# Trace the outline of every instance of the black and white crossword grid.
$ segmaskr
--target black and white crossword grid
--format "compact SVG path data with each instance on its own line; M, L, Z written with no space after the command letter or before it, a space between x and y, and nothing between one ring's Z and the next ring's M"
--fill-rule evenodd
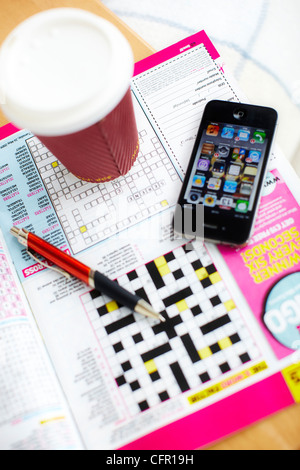
M248 362L257 358L260 353L243 319L205 247L201 245L195 245L191 251L185 245L156 259L117 279L118 283L151 303L165 318L167 322L160 322L144 318L95 291L85 294L82 298L84 307L120 392L131 415L135 415L187 391L197 388L226 373L238 369Z

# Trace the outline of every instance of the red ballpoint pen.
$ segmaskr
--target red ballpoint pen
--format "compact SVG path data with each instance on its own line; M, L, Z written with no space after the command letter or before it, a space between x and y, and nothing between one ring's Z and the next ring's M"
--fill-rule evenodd
M143 299L132 293L126 290L114 281L111 280L99 272L93 270L71 256L50 244L34 234L24 229L20 229L13 227L9 232L16 237L20 244L27 248L29 253L33 251L44 257L47 260L51 262L67 273L79 279L92 288L97 290L108 296L119 303L142 315L164 321L166 320L159 313L155 312L151 305Z

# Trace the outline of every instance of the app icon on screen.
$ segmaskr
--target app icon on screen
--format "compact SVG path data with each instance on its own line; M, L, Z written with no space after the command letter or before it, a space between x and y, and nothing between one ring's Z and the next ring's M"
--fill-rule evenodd
M193 191L191 191L188 198L188 202L194 204L199 202L201 197L201 194L197 192Z
M233 193L231 194L235 193L238 185L238 183L234 181L225 181L224 186L224 192Z
M233 164L229 166L228 174L234 176L234 177L238 177L240 174L242 170L242 166Z
M234 202L233 198L225 196L221 198L220 204L220 208L232 209Z
M257 167L250 166L246 166L245 170L244 171L244 176L250 176L254 177L256 176L258 171Z
M203 188L206 180L206 177L201 175L195 175L193 179L193 183L192 184L194 187Z
M245 142L249 141L250 135L250 130L239 130L238 133L238 137L240 141L244 141Z
M219 190L221 186L222 180L218 178L210 178L207 185L208 189L215 190Z
M221 128L217 125L209 125L206 132L206 135L214 137L217 137L220 129Z
M219 147L218 145L217 153L218 151L218 156L222 158L227 158L230 152L230 147L226 145L220 145Z
M212 173L215 178L221 178L223 175L224 177L226 167L225 162L221 160L217 160L214 164L212 169Z
M217 196L215 195L206 194L204 198L204 205L208 207L214 207L216 204L217 200Z
M231 139L233 139L234 135L234 128L228 127L224 127L222 131L222 138Z
M236 209L235 207L236 212L244 213L248 213L249 201L243 200L238 200L236 204Z
M242 148L234 148L233 150L232 159L241 162L243 162L245 158L246 154L246 149Z
M241 185L241 189L240 190L241 194L245 195L246 196L250 196L253 188L253 185L249 183L245 182L244 181Z
M214 144L208 143L204 143L201 150L201 154L206 155L212 156L214 153L215 148Z
M266 137L266 133L264 131L260 131L258 130L254 132L253 137L253 138L256 143L263 144L265 141Z
M250 151L248 156L246 160L247 163L259 163L260 160L262 155L262 152L258 151Z
M210 161L205 159L199 159L197 166L197 169L201 171L208 171L210 166Z

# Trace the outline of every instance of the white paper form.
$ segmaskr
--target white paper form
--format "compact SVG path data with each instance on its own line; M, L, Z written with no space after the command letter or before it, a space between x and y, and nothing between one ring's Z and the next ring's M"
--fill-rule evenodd
M172 46L164 51L153 56L154 66L149 70L143 70L143 60L136 68L136 75L132 82L132 88L138 99L146 110L152 124L160 138L164 143L168 151L172 156L182 177L184 176L188 162L198 130L204 108L209 101L216 100L240 101L233 87L232 79L224 72L224 65L221 61L219 55L203 32L190 38L190 43L182 47L178 46ZM178 54L170 59L168 54L176 52Z
M57 378L45 351L42 339L33 320L23 293L21 289L3 239L2 233L0 230L0 449L21 450L40 450L79 449L83 448L64 398L57 384Z

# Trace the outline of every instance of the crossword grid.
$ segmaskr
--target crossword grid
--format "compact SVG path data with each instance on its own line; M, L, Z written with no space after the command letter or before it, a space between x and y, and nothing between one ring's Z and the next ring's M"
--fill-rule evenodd
M258 358L260 353L252 337L204 246L194 246L192 252L185 247L181 247L119 278L117 282L126 288L135 292L154 306L166 319L165 323L143 318L95 291L84 295L82 301L95 333L130 414L135 415L178 395L201 385L241 366L245 363Z
M95 185L78 179L70 173L44 145L35 137L30 138L26 142L50 197L55 210L74 254L78 253L119 232L134 225L152 215L157 214L176 203L177 197L181 184L179 177L172 163L150 125L143 115L139 114L137 121L141 127L139 134L140 148L139 156L129 173L125 176L104 184ZM141 110L136 111L143 114Z

